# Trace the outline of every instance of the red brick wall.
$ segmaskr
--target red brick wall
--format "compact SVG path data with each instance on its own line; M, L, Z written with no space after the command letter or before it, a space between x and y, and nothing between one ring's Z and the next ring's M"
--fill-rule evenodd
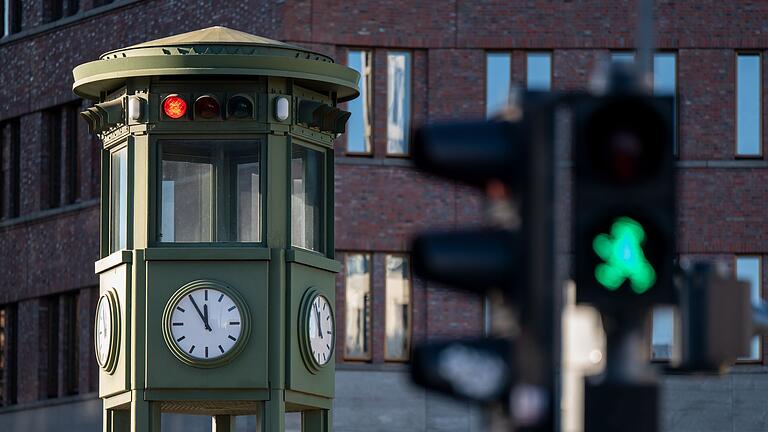
M589 2L430 1L400 2L306 0L281 3L254 0L239 2L175 2L154 0L103 8L105 13L0 44L0 121L21 116L22 138L21 217L39 216L42 208L41 157L43 142L41 110L73 100L71 69L111 49L213 25L221 25L306 46L345 62L347 47L367 47L374 51L373 155L347 158L339 149L336 170L336 246L342 251L372 251L380 262L384 252L404 252L413 233L431 226L461 226L480 222L481 202L477 192L422 175L412 169L407 159L386 157L386 51L405 50L412 52L412 126L435 120L481 118L484 114L486 49L512 51L512 81L519 86L525 84L525 49L553 51L553 89L585 89L596 66L612 50L633 47L634 2L608 0ZM764 26L768 3L757 1L717 2L658 2L657 11L660 47L677 51L680 129L680 158L683 164L693 161L734 161L734 66L736 49L764 49L768 44ZM19 332L37 340L35 297L96 285L92 264L98 254L98 209L91 207L19 223L0 223L0 303L19 301ZM764 216L768 167L760 160L751 168L721 167L682 168L680 178L680 247L682 254L729 257L736 253L764 253L768 248ZM482 325L480 300L414 280L414 339L477 333ZM98 163L93 140L79 122L80 200L86 202L98 197ZM20 402L37 398L37 345L20 345ZM42 21L42 0L24 1L23 32L33 32ZM92 389L92 375L80 376L80 389ZM90 344L85 344L80 353L94 367ZM81 341L90 337L90 327L81 328ZM381 347L379 326L374 343ZM81 303L81 313L93 306ZM383 356L374 349L374 362ZM568 186L560 188L567 200ZM92 2L82 1L84 11Z

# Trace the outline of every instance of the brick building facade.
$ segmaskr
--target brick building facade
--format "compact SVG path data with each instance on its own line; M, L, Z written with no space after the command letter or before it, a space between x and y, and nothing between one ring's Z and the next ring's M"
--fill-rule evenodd
M552 90L586 89L597 63L634 47L635 4L627 1L561 2L448 1L386 2L288 1L201 2L137 0L5 0L1 6L3 31L0 40L0 338L0 430L97 429L100 415L92 340L97 281L92 266L98 255L98 144L75 114L85 105L72 95L72 68L116 48L216 24L311 48L345 63L351 52L365 51L370 58L370 144L366 151L348 151L347 137L336 143L336 257L347 266L338 279L337 395L335 421L338 430L476 430L476 413L405 385L403 359L387 356L387 265L389 258L406 256L409 235L426 227L471 225L481 220L480 199L473 191L417 174L404 151L393 154L389 145L389 53L408 53L409 128L431 120L482 118L486 112L490 54L503 54L508 61L508 86L527 86L530 52L549 54ZM702 258L720 259L736 269L742 264L758 293L762 294L768 226L762 227L766 205L768 166L764 158L764 52L768 44L768 4L756 1L721 2L657 1L658 50L674 55L674 80L678 114L679 218L680 261ZM668 379L665 385L664 422L666 429L683 431L766 430L768 423L762 409L768 397L764 352L759 346L755 357L722 379ZM411 321L407 325L411 340L477 334L483 329L483 304L476 298L430 286L406 274ZM345 353L345 299L351 264L361 254L367 259L370 338L365 357ZM744 102L737 87L740 56L757 57L756 109ZM757 116L757 147L740 151L737 118L748 108L747 121ZM171 427L199 427L179 419L170 419Z

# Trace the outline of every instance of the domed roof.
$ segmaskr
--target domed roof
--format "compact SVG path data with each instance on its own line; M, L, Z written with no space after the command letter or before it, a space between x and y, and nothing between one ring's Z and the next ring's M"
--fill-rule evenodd
M358 87L359 75L355 70L335 63L331 57L297 46L220 26L216 26L159 39L107 52L97 60L77 66L73 71L75 80L73 91L80 97L97 100L102 92L115 90L124 84L129 77L149 76L199 75L216 76L278 76L298 79L313 90L334 92L341 103L359 96Z

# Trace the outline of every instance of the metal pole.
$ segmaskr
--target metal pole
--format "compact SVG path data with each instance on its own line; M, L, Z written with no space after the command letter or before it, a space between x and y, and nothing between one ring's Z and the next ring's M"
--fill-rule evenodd
M638 76L641 82L641 86L648 91L652 91L652 76L653 70L652 66L654 45L655 45L654 36L653 5L653 0L638 0L638 17L636 35L636 41L638 53L637 64Z

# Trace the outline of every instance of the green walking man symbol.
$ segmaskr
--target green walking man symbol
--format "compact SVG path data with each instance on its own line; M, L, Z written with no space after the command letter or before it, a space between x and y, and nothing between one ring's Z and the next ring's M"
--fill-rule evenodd
M600 234L593 240L593 249L604 262L595 267L595 276L598 282L609 290L617 290L625 281L629 279L631 289L638 294L642 294L651 288L656 280L656 273L644 254L642 246L645 241L645 232L638 222L628 217L619 217L612 223L610 234Z

